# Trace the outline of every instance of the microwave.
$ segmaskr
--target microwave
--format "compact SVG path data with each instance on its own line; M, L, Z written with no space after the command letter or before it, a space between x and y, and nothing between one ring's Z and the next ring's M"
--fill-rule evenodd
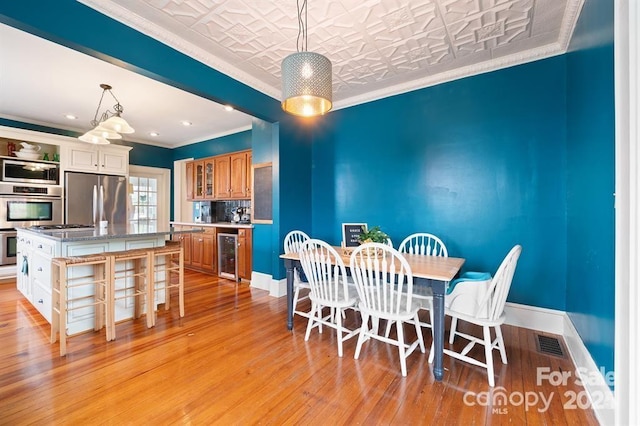
M13 182L52 185L59 185L59 165L55 163L22 160L16 159L3 158L1 164L1 180L7 182Z

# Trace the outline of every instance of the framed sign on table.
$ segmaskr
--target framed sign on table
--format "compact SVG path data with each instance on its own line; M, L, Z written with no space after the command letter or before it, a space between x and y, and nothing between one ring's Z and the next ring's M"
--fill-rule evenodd
M367 231L367 223L342 223L342 247L358 247L360 244L359 237L362 233Z

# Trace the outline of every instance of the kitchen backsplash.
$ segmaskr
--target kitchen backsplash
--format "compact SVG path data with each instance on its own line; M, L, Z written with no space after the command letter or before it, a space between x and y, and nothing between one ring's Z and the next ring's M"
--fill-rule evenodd
M240 218L244 215L248 215L248 221L251 220L251 200L230 200L228 201L218 201L196 202L194 204L194 221L197 222L209 223L214 222L234 222L234 214L239 208L241 209Z

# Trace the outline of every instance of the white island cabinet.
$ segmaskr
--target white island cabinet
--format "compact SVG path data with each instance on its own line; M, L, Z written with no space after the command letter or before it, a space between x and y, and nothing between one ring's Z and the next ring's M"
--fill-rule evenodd
M129 228L125 226L110 226L107 230L91 229L87 230L45 231L22 229L17 229L17 246L16 283L18 289L42 315L50 324L52 315L51 274L51 259L58 257L76 256L124 250L165 246L165 238L173 233L181 233L171 228L161 231L146 231ZM67 322L69 335L93 329L93 309L69 312ZM116 321L133 317L133 304L116 308ZM164 302L164 295L159 292L156 296L156 303L160 301ZM202 232L196 229L190 232ZM118 267L124 268L125 264Z

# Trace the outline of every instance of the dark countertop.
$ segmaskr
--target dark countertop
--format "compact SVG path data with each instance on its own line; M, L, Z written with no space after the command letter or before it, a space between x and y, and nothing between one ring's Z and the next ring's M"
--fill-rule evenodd
M66 242L89 241L117 239L123 239L137 237L156 237L166 235L203 232L203 227L183 230L178 230L170 226L165 227L160 229L152 230L124 225L111 225L106 228L102 229L95 228L91 229L48 230L34 230L26 228L18 228L18 232L23 232L33 235L53 240L57 242Z

